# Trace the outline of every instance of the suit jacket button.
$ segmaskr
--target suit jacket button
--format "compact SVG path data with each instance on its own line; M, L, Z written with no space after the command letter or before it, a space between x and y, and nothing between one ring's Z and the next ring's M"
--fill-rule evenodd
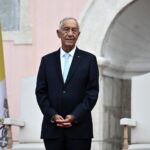
M67 91L63 91L63 94L67 93L65 92Z

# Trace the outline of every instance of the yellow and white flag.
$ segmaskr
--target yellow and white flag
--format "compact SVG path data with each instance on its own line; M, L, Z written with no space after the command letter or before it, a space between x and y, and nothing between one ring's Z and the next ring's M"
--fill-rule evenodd
M6 88L5 77L4 62L3 47L2 41L2 37L1 30L0 31L0 118L4 117L4 101L6 98Z
M6 109L4 103L6 103L7 102L6 97L6 87L5 76L4 61L3 49L2 38L1 27L0 29L0 119L6 117L6 111L5 111ZM6 128L2 125L0 125L0 150L3 149L4 149L5 146L6 148Z

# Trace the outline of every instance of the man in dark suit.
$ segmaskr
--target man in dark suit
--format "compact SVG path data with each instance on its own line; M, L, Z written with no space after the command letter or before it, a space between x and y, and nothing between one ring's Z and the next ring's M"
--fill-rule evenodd
M97 62L95 56L87 52L83 51L76 47L76 42L80 34L78 22L75 18L64 18L60 23L59 29L57 31L58 36L61 40L62 45L60 49L54 52L43 57L40 65L37 79L36 92L37 101L42 112L44 117L43 118L41 137L44 139L44 143L47 150L90 150L91 144L91 140L93 136L93 131L92 122L91 111L96 103L98 97L99 87L99 74Z

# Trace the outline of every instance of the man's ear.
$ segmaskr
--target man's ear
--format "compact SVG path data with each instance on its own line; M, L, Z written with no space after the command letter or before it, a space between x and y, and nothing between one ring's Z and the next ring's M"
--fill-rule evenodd
M58 38L60 38L60 31L58 30L56 30Z
M78 38L80 34L80 31L77 36Z
M80 31L78 34L79 37L80 33Z

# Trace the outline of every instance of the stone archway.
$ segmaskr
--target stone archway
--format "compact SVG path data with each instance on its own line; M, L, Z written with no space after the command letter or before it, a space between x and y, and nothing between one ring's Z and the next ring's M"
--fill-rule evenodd
M109 66L103 70L104 74L107 75L119 78L122 78L127 79L134 75L142 74L150 71L150 38L150 19L149 21L150 9L149 11L150 1L148 0L138 0L124 8L121 12L119 12L111 24L103 41L103 43L101 51L102 56L109 60L110 62Z
M131 100L130 96L131 90L131 84L130 79L132 76L142 74L150 71L150 32L149 30L150 26L150 22L149 18L150 14L149 5L150 7L150 1L146 0L145 1L139 0L133 3L122 10L117 16L112 23L112 24L107 32L106 36L103 43L102 50L102 56L110 61L110 65L103 69L103 73L104 97L103 96L104 101L103 105L104 113L103 123L107 122L109 126L105 127L104 131L109 131L107 132L103 132L103 136L105 140L103 147L103 149L108 149L109 146L110 149L119 150L119 141L121 133L119 126L119 119L122 117L130 117L130 104Z
M131 99L130 95L131 91L131 83L130 78L134 75L142 74L150 71L150 32L149 28L150 26L150 22L149 18L150 14L149 8L150 4L150 0L137 0L133 1L125 0L124 3L118 0L114 1L114 0L105 2L104 0L95 0L97 1L92 1L87 10L81 19L81 25L82 33L78 43L81 48L86 49L94 50L94 53L98 56L102 56L110 62L103 68L102 73L100 100L96 107L93 114L94 116L94 120L98 118L97 114L99 113L99 121L94 121L94 123L100 123L99 128L100 129L96 128L96 137L96 141L93 145L93 150L97 150L98 147L101 150L120 150L121 142L121 128L119 124L119 119L122 117L130 117L130 103ZM99 12L99 16L97 15Z

